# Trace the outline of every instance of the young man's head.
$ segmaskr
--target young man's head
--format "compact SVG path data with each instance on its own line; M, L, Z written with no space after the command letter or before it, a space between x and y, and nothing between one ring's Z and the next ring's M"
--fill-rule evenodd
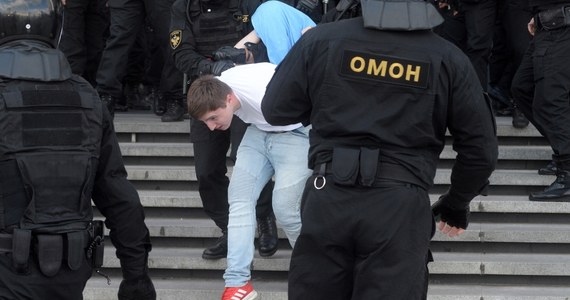
M233 117L234 110L237 100L231 88L225 83L211 75L205 75L196 79L191 85L188 91L187 100L189 114L195 119L200 120L206 123L210 130L225 130L229 128Z

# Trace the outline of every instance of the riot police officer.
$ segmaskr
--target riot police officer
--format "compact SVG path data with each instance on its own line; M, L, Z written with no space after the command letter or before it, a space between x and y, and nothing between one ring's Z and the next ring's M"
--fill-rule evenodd
M192 79L202 74L218 74L234 65L231 60L212 61L212 53L223 46L233 46L252 30L250 19L261 0L242 1L234 0L177 0L173 3L170 36L170 44L176 67ZM227 190L229 183L227 176L226 156L231 143L231 158L235 160L236 150L248 126L238 118L233 118L230 130L220 131L210 131L203 122L191 119L190 137L194 147L195 167L199 191L205 211L222 231L223 235L215 245L204 250L203 259L217 259L227 256L227 231L229 207ZM259 251L262 256L271 256L276 252L278 245L276 225L271 206L272 181L270 181L262 192L256 210L259 233ZM182 101L172 100L166 107L178 106L181 114L186 111Z
M568 92L570 85L568 78L570 74L570 63L567 59L570 48L570 1L552 0L539 1L530 0L529 3L534 15L529 24L529 32L534 35L525 53L522 61L514 77L512 87L513 97L522 111L548 141L553 150L552 161L547 167L539 170L539 174L556 174L556 180L542 192L532 193L529 198L534 201L570 201L570 96Z
M102 265L103 223L93 220L92 200L105 218L105 223L121 264L123 279L119 288L119 299L156 299L156 294L148 272L147 260L151 247L148 230L144 222L144 212L137 193L128 180L109 112L102 104L96 92L85 79L73 74L64 54L53 47L59 36L61 21L61 8L58 0L21 1L15 0L4 0L0 6L0 137L0 254L0 299L82 299L82 292L93 271Z
M435 228L432 212L441 219L438 224L441 231L451 237L462 233L468 225L470 201L487 186L489 177L495 166L498 152L494 117L474 69L466 55L430 30L443 20L432 4L421 0L361 0L363 16L320 25L308 31L293 47L277 69L267 88L262 104L262 112L269 123L279 125L300 122L313 125L310 134L309 167L314 170L306 185L302 201L301 216L303 225L292 255L289 276L289 299L426 299L429 254L428 245ZM428 191L433 185L438 158L444 146L446 129L454 136L453 147L458 153L452 172L450 188L430 210Z

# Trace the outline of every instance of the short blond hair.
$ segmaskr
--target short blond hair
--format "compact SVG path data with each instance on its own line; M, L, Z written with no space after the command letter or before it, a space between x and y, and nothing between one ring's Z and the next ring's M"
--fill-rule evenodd
M209 112L217 110L217 109L226 107L226 99L228 94L232 93L232 89L228 85L212 75L203 75L194 80L189 89L187 95L187 99L188 111L191 116L196 119L199 119Z

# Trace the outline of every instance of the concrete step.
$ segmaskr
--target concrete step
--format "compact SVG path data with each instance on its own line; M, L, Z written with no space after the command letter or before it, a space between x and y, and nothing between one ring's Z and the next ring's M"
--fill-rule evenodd
M124 142L120 144L121 153L125 157L131 156L156 157L193 157L194 153L192 145L190 142L186 143L162 143L150 142L124 143Z
M126 167L128 174L128 179L134 181L197 181L194 166L161 166L139 165L130 165ZM549 186L554 180L556 176L549 176L539 175L536 170L495 170L490 178L491 185L524 186ZM438 169L434 180L435 185L449 185L450 181L451 169ZM228 169L228 176L231 176L232 169L231 165Z
M115 115L114 121L115 131L119 133L179 133L185 134L190 132L190 121L186 120L179 122L161 122L161 118L151 113L141 112L130 112L126 113L119 113Z
M570 203L566 202L541 202L529 201L527 195L520 196L504 195L491 195L489 196L477 196L470 204L470 212L495 213L544 214L570 214ZM197 191L178 191L146 190L138 190L142 204L147 208L202 208L202 203L199 195ZM432 204L439 198L440 194L430 194L430 200Z
M140 190L138 191L141 202L145 208L203 208L202 203L198 191L173 191L165 190L167 191L159 190Z
M134 143L130 142L124 142L120 144L122 155L126 157L132 156L155 157L193 157L194 153L192 143L168 143L146 142L138 142ZM551 161L552 150L550 146L528 145L523 147L519 145L502 145L499 149L499 160L540 160ZM446 159L448 160L455 159L457 153L452 148L452 146L448 145L444 147L439 159Z
M189 133L190 127L189 120L185 120L180 122L161 122L160 118L149 112L128 112L126 113L117 113L114 118L115 130L118 133L180 133L184 134ZM541 137L541 135L531 123L528 127L522 129L514 128L512 125L512 117L496 117L497 129L497 136L502 137Z
M495 285L487 284L461 284L453 285L431 282L428 291L428 300L560 300L567 300L570 293L570 287L562 286ZM157 291L157 299L162 300L220 300L224 287L223 279L200 278L196 279L178 278L153 278L153 282ZM85 300L97 300L116 299L119 284L121 279L117 277L112 277L111 286L107 285L106 280L95 275L88 283L84 293ZM254 277L253 286L260 296L259 300L287 300L287 284L286 280L272 281Z
M467 252L439 252L433 251L434 261L428 265L431 274L482 275L519 276L561 276L570 278L570 253L489 253ZM223 271L226 267L226 259L206 260L201 257L203 249L191 247L162 247L155 244L149 256L149 269L197 270L214 270ZM279 272L288 272L292 249L280 249L271 257L261 257L256 251L252 265L252 271ZM119 260L114 256L114 247L106 247L105 251L104 268L120 268Z
M457 237L449 238L437 232L431 241L474 242L483 243L483 242L506 243L537 243L570 244L570 222L567 224L531 223L497 222L490 223L480 222L470 222L470 223L465 233ZM189 219L173 218L147 218L146 222L152 237L181 238L218 238L221 234L219 228L209 219L199 219L195 218ZM279 227L278 235L281 240L287 238Z

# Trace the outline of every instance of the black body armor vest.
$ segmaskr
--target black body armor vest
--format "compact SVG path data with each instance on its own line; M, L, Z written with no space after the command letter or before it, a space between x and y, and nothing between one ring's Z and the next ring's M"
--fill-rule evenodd
M87 82L77 77L65 81L47 82L12 80L0 80L0 167L3 173L0 177L0 197L3 219L0 225L0 230L8 227L29 230L39 233L62 233L85 230L93 218L91 195L97 168L102 134L102 103Z
M196 51L203 55L210 56L212 52L223 46L234 45L246 35L251 29L251 17L250 12L243 11L241 7L241 0L232 0L217 2L203 2L199 0L191 0L188 10L188 15L196 43Z

